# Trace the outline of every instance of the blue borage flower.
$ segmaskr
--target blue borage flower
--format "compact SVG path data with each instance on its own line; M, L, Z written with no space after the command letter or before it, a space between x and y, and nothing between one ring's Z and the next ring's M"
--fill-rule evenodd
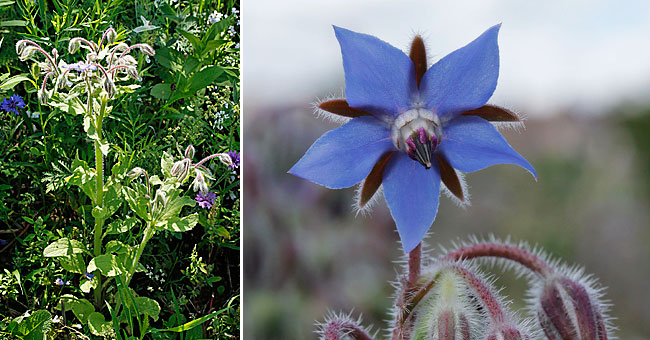
M351 119L342 126L321 136L288 172L329 188L346 188L361 182L358 208L363 209L381 185L390 212L395 221L405 252L410 252L419 244L435 219L438 207L441 181L449 192L461 202L466 202L467 197L460 172L473 172L497 164L511 163L523 167L536 177L535 169L511 147L491 122L522 124L520 119L512 112L486 103L496 88L499 66L499 57L497 40L500 24L489 29L472 42L446 56L427 69L426 53L422 39L418 36L414 39L409 56L391 45L372 36L334 27L341 49L346 82L345 99L328 100L319 104L319 109Z
M71 284L70 281L65 281L60 278L58 278L54 281L54 285L59 286L69 285Z

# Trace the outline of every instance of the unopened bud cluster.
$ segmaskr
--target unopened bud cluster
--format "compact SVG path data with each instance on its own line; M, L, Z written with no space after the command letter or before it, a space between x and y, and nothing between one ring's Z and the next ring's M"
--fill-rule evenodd
M174 163L170 171L171 175L177 178L179 182L184 183L193 173L194 177L192 184L192 190L203 195L207 194L209 189L208 186L207 179L212 179L211 171L202 164L213 158L218 158L223 165L232 166L233 161L227 153L218 153L206 157L194 165L192 161L195 153L195 148L191 145L189 145L183 154L184 158Z
M526 245L512 245L494 240L487 242L474 241L430 261L414 283L401 278L394 311L395 325L391 333L393 340L419 340L424 339L447 340L525 340L541 338L551 340L605 340L613 337L610 321L606 314L608 306L602 299L602 290L592 278L585 276L582 270L572 269L551 260L544 253L530 251ZM528 278L530 286L527 310L529 319L521 320L518 311L510 311L510 305L498 292L493 283L479 269L475 261L481 257L512 264ZM358 336L350 332L338 337L324 330L340 329L341 319L331 319L320 325L321 339L372 339L365 332ZM346 324L347 329L363 329L347 317Z

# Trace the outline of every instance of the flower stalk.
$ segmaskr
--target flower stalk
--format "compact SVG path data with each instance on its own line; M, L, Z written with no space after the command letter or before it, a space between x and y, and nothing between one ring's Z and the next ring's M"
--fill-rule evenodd
M154 231L153 226L152 228L152 223L148 222L144 232L142 241L141 242L137 249L135 257L134 257L126 279L126 286L128 286L135 272L137 265L145 247L148 241L153 237Z
M534 254L519 247L497 243L479 243L460 248L446 255L443 260L451 261L455 261L463 259L472 259L482 257L494 257L506 259L516 262L534 272L542 277L548 277L556 271L544 261Z

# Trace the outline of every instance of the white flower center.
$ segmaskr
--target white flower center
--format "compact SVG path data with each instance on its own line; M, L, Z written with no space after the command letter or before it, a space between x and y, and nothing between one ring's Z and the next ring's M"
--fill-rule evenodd
M421 163L427 169L431 167L432 157L434 151L439 143L442 136L439 117L431 111L421 108L415 108L400 114L393 123L391 134L395 147L400 150L407 153L409 157Z

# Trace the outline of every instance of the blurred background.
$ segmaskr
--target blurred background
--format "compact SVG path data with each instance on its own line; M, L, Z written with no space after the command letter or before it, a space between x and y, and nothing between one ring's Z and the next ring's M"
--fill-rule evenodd
M396 229L382 198L369 216L356 215L353 209L354 189L329 190L285 173L320 135L338 125L312 116L312 105L317 99L344 93L344 77L339 48L331 24L376 36L406 51L415 33L423 35L431 62L468 43L493 24L503 23L499 38L501 61L499 84L490 102L527 116L526 129L502 131L510 143L536 167L540 180L536 182L518 166L500 165L466 176L473 204L464 210L443 196L438 214L427 241L430 252L470 235L508 237L537 244L564 261L582 265L605 285L620 339L650 339L650 122L650 2L581 0L537 2L482 0L446 2L438 1L292 1L274 2L248 0L243 2L242 48L244 193L244 304L243 330L245 339L316 339L314 323L323 320L328 311L352 312L353 318L363 314L363 324L379 331L388 325L393 282L401 269L402 254ZM490 269L519 308L526 285L509 273Z

